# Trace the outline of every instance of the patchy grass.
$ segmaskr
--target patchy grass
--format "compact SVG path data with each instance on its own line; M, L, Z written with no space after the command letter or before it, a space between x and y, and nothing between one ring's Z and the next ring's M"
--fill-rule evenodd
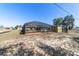
M19 32L21 32L17 30L13 30L10 32L0 34L0 41L11 39L15 38L18 39L16 38L20 37L20 36Z

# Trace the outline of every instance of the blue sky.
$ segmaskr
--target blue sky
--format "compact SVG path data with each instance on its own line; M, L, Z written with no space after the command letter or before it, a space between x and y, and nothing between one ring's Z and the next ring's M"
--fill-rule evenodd
M22 25L27 22L34 21L39 21L50 24L53 24L53 19L56 18L61 17L65 17L66 15L70 15L69 14L63 11L52 3L14 3L16 4L12 3L5 3L7 4L3 3L0 3L0 25L9 26L7 27L18 25ZM69 4L65 3L61 4L63 3L58 3L58 5L59 5L69 12L73 14L71 15L74 15L75 21L75 26L79 26L79 16L78 18L79 14L79 4Z

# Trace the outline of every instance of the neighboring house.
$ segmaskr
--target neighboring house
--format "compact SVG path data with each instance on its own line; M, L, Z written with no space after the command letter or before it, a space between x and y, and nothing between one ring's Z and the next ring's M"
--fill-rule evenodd
M5 27L4 30L5 31L11 31L13 29L9 27Z
M42 32L51 31L51 28L52 26L48 24L36 21L32 21L32 22L25 23L22 28L22 31L20 32Z
M0 33L9 32L12 30L12 29L8 27L5 27L0 29Z

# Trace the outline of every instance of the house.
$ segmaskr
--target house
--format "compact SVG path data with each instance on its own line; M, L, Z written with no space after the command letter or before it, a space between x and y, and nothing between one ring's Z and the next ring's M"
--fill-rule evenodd
M12 28L8 27L3 27L5 28L0 28L0 33L4 33L12 31Z
M37 21L33 21L31 22L25 23L22 28L21 33L24 32L22 33L31 32L42 32L51 31L51 29L52 25L51 25Z
M63 28L63 26L55 26L41 22L35 21L31 21L33 22L29 22L24 24L20 33L21 34L25 34L27 32L59 32L57 33L65 32Z
M4 30L5 31L11 31L13 29L9 27L5 27Z

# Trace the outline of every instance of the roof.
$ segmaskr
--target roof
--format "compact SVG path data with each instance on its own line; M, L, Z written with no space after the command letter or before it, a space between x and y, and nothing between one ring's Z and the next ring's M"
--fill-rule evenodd
M41 22L37 21L34 21L26 23L23 25L26 27L52 27L50 26L52 25Z

